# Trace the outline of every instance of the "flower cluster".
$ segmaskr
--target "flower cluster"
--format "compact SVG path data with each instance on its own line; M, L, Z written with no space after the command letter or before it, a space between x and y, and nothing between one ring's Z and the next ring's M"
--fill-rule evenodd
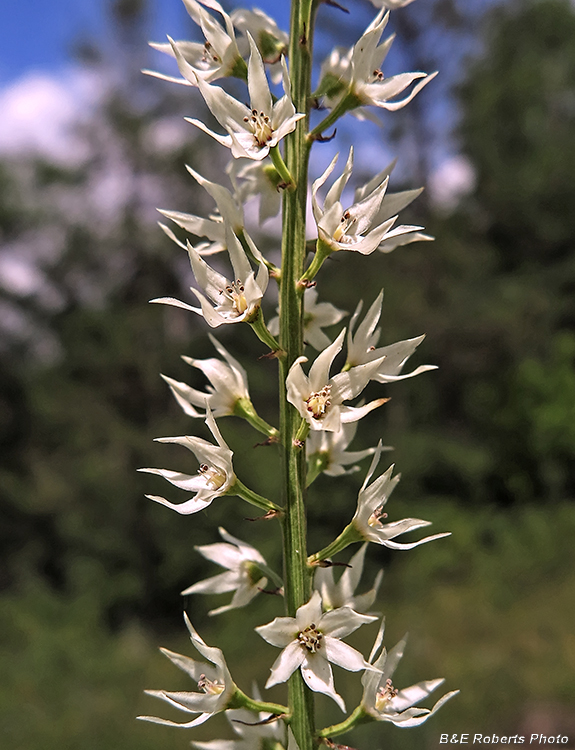
M196 306L168 296L151 300L193 312L211 328L246 322L267 349L264 358L277 361L280 377L280 404L277 427L261 417L250 394L247 370L225 345L210 334L217 355L206 359L182 357L204 384L162 376L186 416L204 420L213 439L188 435L158 439L192 451L200 467L194 475L169 469L141 468L194 496L180 503L152 494L148 498L183 515L201 513L217 498L238 497L264 511L268 530L266 555L220 526L221 541L194 547L202 557L225 570L186 587L183 596L232 594L231 601L209 611L210 616L249 606L262 591L272 595L285 612L254 629L269 644L280 649L265 684L266 689L291 681L289 706L264 701L255 686L251 697L234 684L221 649L207 646L185 616L192 643L205 662L163 649L164 654L198 685L194 692L154 690L147 693L194 717L183 723L145 715L141 719L171 726L194 727L225 711L235 738L192 743L201 750L311 750L366 721L389 722L405 728L423 723L456 693L447 693L430 710L417 705L444 681L434 679L399 690L391 682L406 641L386 651L382 625L369 658L343 640L364 625L369 626L381 617L373 610L384 572L380 570L369 590L359 588L365 560L374 544L403 551L449 535L443 532L417 539L403 537L431 524L422 518L388 518L387 503L399 479L391 466L373 479L384 452L393 449L381 445L351 450L360 421L390 400L382 387L436 368L424 364L404 372L404 367L423 340L423 336L380 345L383 290L361 318L364 302L360 300L346 327L340 325L347 314L328 301L319 274L328 255L348 251L364 256L431 239L418 225L400 223L399 215L422 190L389 191L394 163L385 166L346 197L355 177L353 147L339 175L333 179L339 156L307 187L309 151L328 128L348 113L364 118L367 106L392 112L406 105L435 77L419 71L386 77L381 68L394 36L381 40L390 12L413 0L372 0L379 11L359 40L347 50L335 49L322 64L318 89L311 91L310 38L320 3L302 3L293 15L290 36L259 9L226 12L217 0L183 0L189 14L200 30L204 41L171 40L151 46L175 60L181 77L155 72L150 75L192 87L220 126L217 132L195 117L187 121L226 149L231 158L221 185L187 167L192 178L209 194L217 209L208 217L162 209L161 214L179 229L161 225L168 236L187 253L195 281ZM324 548L307 557L306 487L323 475L337 477L355 473L367 457L372 459L342 532ZM282 483L273 499L260 495L236 476L233 454L216 420L237 417L265 436L266 465L276 443L282 458L276 473ZM313 727L313 701L308 691L330 697L344 713L346 704L335 688L333 666L361 674L363 695L354 711L341 723L316 731ZM244 204L258 196L260 223L282 211L281 267L276 266L246 229L250 215ZM275 556L274 518L283 525L283 579L267 561ZM307 238L304 211L309 191L315 227L314 240ZM229 78L238 79L245 89L238 99L226 89ZM350 545L358 545L348 562L334 559ZM315 103L323 119L313 127L311 105ZM277 307L277 314L265 325L266 305ZM267 290L276 281L280 306ZM309 366L305 346L315 349ZM190 236L185 242L176 232L181 229ZM334 566L345 568L336 578Z

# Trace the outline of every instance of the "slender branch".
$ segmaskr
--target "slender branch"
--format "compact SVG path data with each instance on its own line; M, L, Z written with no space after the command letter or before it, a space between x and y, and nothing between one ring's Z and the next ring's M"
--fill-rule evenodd
M263 262L268 269L271 276L277 279L278 278L280 269L268 260L262 256L260 261L253 255L251 247L246 239L244 229L237 234L238 238L246 255L255 263Z
M279 436L279 431L259 416L254 408L253 404L249 398L239 398L234 405L234 414L246 420L257 430L266 435L273 440L277 440Z
M281 186L285 189L294 190L296 187L294 180L282 157L278 145L270 149L270 156L274 166L282 180Z
M234 706L241 707L256 712L264 712L280 716L288 716L288 707L278 704L254 700L244 693L237 686L233 698Z
M321 561L330 558L344 549L349 545L364 539L351 522L334 541L320 551L312 555L308 559L308 565L314 566Z
M261 509L268 511L276 511L281 512L282 509L277 505L271 501L253 491L246 486L236 477L236 479L234 483L225 494L238 496L253 505Z
M299 121L294 132L285 138L285 164L296 185L295 189L284 192L283 203L282 262L280 296L280 331L279 342L287 357L280 359L280 425L283 493L284 497L284 564L285 598L287 613L291 616L311 597L311 578L307 563L307 535L304 491L306 473L305 452L297 448L295 442L301 419L296 409L287 402L285 382L290 366L303 351L303 297L298 282L303 273L306 254L305 224L307 201L307 177L310 142L305 138L309 127L309 105L311 86L312 41L316 3L311 0L292 0L289 49L291 93L297 112L306 113L306 118ZM314 750L314 711L313 698L298 669L289 680L289 705L292 716L291 727L300 750Z
M285 352L280 347L280 345L274 336L270 332L265 323L261 309L259 308L256 315L249 322L259 339L270 348L273 354L278 357L285 357Z
M348 91L326 117L309 133L308 138L311 141L320 139L323 132L337 122L337 120L349 111L356 108L361 105L361 100L352 92Z
M316 247L316 251L312 261L301 278L299 282L300 285L306 285L314 279L325 261L334 250L326 243L318 238Z
M317 733L319 738L331 738L345 733L349 731L359 724L374 720L365 711L362 705L359 705L353 712L353 713L342 722L332 725L321 730Z

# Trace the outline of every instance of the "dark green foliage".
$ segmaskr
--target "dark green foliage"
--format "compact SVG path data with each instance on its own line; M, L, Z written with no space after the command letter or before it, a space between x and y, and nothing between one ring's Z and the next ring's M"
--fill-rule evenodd
M575 167L575 150L572 137L575 120L575 16L568 0L552 0L545 2L510 3L493 12L484 56L471 67L469 76L461 91L465 114L461 132L465 151L472 157L478 178L477 203L489 235L501 247L500 261L502 269L511 270L534 264L542 270L562 261L567 263L571 255L575 221L572 209L575 198L575 187L572 177Z

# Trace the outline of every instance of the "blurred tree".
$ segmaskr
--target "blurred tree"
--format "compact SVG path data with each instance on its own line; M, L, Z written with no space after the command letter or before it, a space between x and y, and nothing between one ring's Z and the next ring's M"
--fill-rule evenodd
M461 109L460 142L477 175L477 189L448 220L437 216L430 229L440 238L430 252L424 245L391 257L388 265L394 283L417 275L422 285L417 294L411 292L412 308L425 325L439 367L427 414L420 403L414 413L426 414L424 421L397 443L409 483L413 471L417 477L416 493L429 492L480 502L516 503L574 497L572 464L575 445L565 421L570 411L569 369L574 365L568 337L574 323L575 257L571 249L575 230L573 210L575 144L572 137L575 89L575 15L569 2L562 0L501 4L487 16L482 51L469 60L459 95Z
M570 389L545 387L543 383L569 385L565 374L575 361L566 331L572 330L575 320L575 256L573 252L575 187L572 177L575 166L575 145L572 135L575 122L575 14L568 0L546 0L538 2L509 3L493 11L484 54L470 68L467 82L460 91L464 114L461 131L464 150L472 160L477 174L477 192L469 208L475 227L494 248L495 282L488 294L496 311L505 309L500 337L506 352L497 362L491 356L491 373L501 372L499 397L487 396L488 384L481 385L481 399L491 400L492 428L488 428L486 419L480 420L481 432L491 444L494 458L493 487L500 498L538 500L574 496L572 464L575 444L569 428L558 438L557 413L570 413ZM481 403L476 400L469 405L476 409Z
M568 0L532 0L528 2L510 2L493 11L485 43L485 53L470 67L467 82L461 89L461 101L465 111L461 132L465 151L473 161L477 175L477 203L488 237L501 248L500 261L503 270L532 267L543 273L549 266L555 266L554 280L558 281L557 263L566 264L573 278L572 244L575 233L575 217L572 210L575 199L575 186L572 176L575 169L575 149L572 136L575 123L575 18L572 5Z
M186 259L156 227L156 205L190 211L191 204L210 206L209 200L185 171L185 162L201 169L215 158L208 143L199 154L193 144L194 130L182 121L188 89L161 85L139 73L146 55L144 2L116 2L111 7L116 49L121 51L121 65L110 63L110 50L101 52L88 41L78 45L79 56L102 93L92 119L78 126L85 157L63 165L32 157L7 161L0 172L0 227L4 267L24 266L27 283L19 288L6 275L0 289L2 358L0 368L2 418L0 424L1 537L0 585L14 586L31 575L40 575L65 592L82 583L74 571L88 563L101 569L102 576L91 576L101 589L93 592L113 623L139 613L150 623L182 610L178 590L189 583L191 557L186 528L175 514L163 512L144 499L145 482L135 469L158 462L158 451L151 437L189 428L158 374L176 363L195 333L190 315L166 314L146 302L159 294L185 295L191 274ZM169 596L170 604L158 612L158 601Z

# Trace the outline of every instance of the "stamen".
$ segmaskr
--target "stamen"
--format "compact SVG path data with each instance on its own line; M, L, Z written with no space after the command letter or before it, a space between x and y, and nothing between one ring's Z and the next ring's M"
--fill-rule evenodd
M244 118L244 122L249 122L255 140L258 146L261 147L265 146L273 137L273 130L271 126L270 119L263 111L259 112L253 108L249 119Z
M217 681L213 681L208 679L205 674L201 674L197 684L199 689L203 691L204 693L212 695L216 695L221 694L224 690L225 686L221 683Z
M319 419L324 416L331 405L330 397L331 395L331 386L326 385L319 391L311 394L305 402L307 405L307 409L311 414L314 419Z
M214 53L212 51L212 45L208 40L204 44L203 53L201 61L206 64L205 67L208 68L214 63L219 63L220 61L219 57Z
M354 239L346 234L354 226L358 219L348 210L346 210L341 217L339 225L335 231L333 237L336 242L347 243L351 243Z
M373 512L368 520L368 524L372 527L379 527L382 525L379 519L386 519L389 515L383 511L383 506L381 506Z
M232 305L232 309L236 316L242 315L248 308L248 303L245 294L245 286L238 280L225 287L225 292ZM224 294L224 290L220 290L220 294Z
M298 642L311 653L316 653L322 647L323 633L317 629L316 625L313 623L297 635Z
M226 476L224 472L216 467L211 467L204 463L199 466L198 473L205 477L207 486L211 489L217 490L221 488L226 481Z
M398 690L394 687L390 678L388 678L383 686L378 689L375 704L376 710L383 711L389 702L398 695Z

